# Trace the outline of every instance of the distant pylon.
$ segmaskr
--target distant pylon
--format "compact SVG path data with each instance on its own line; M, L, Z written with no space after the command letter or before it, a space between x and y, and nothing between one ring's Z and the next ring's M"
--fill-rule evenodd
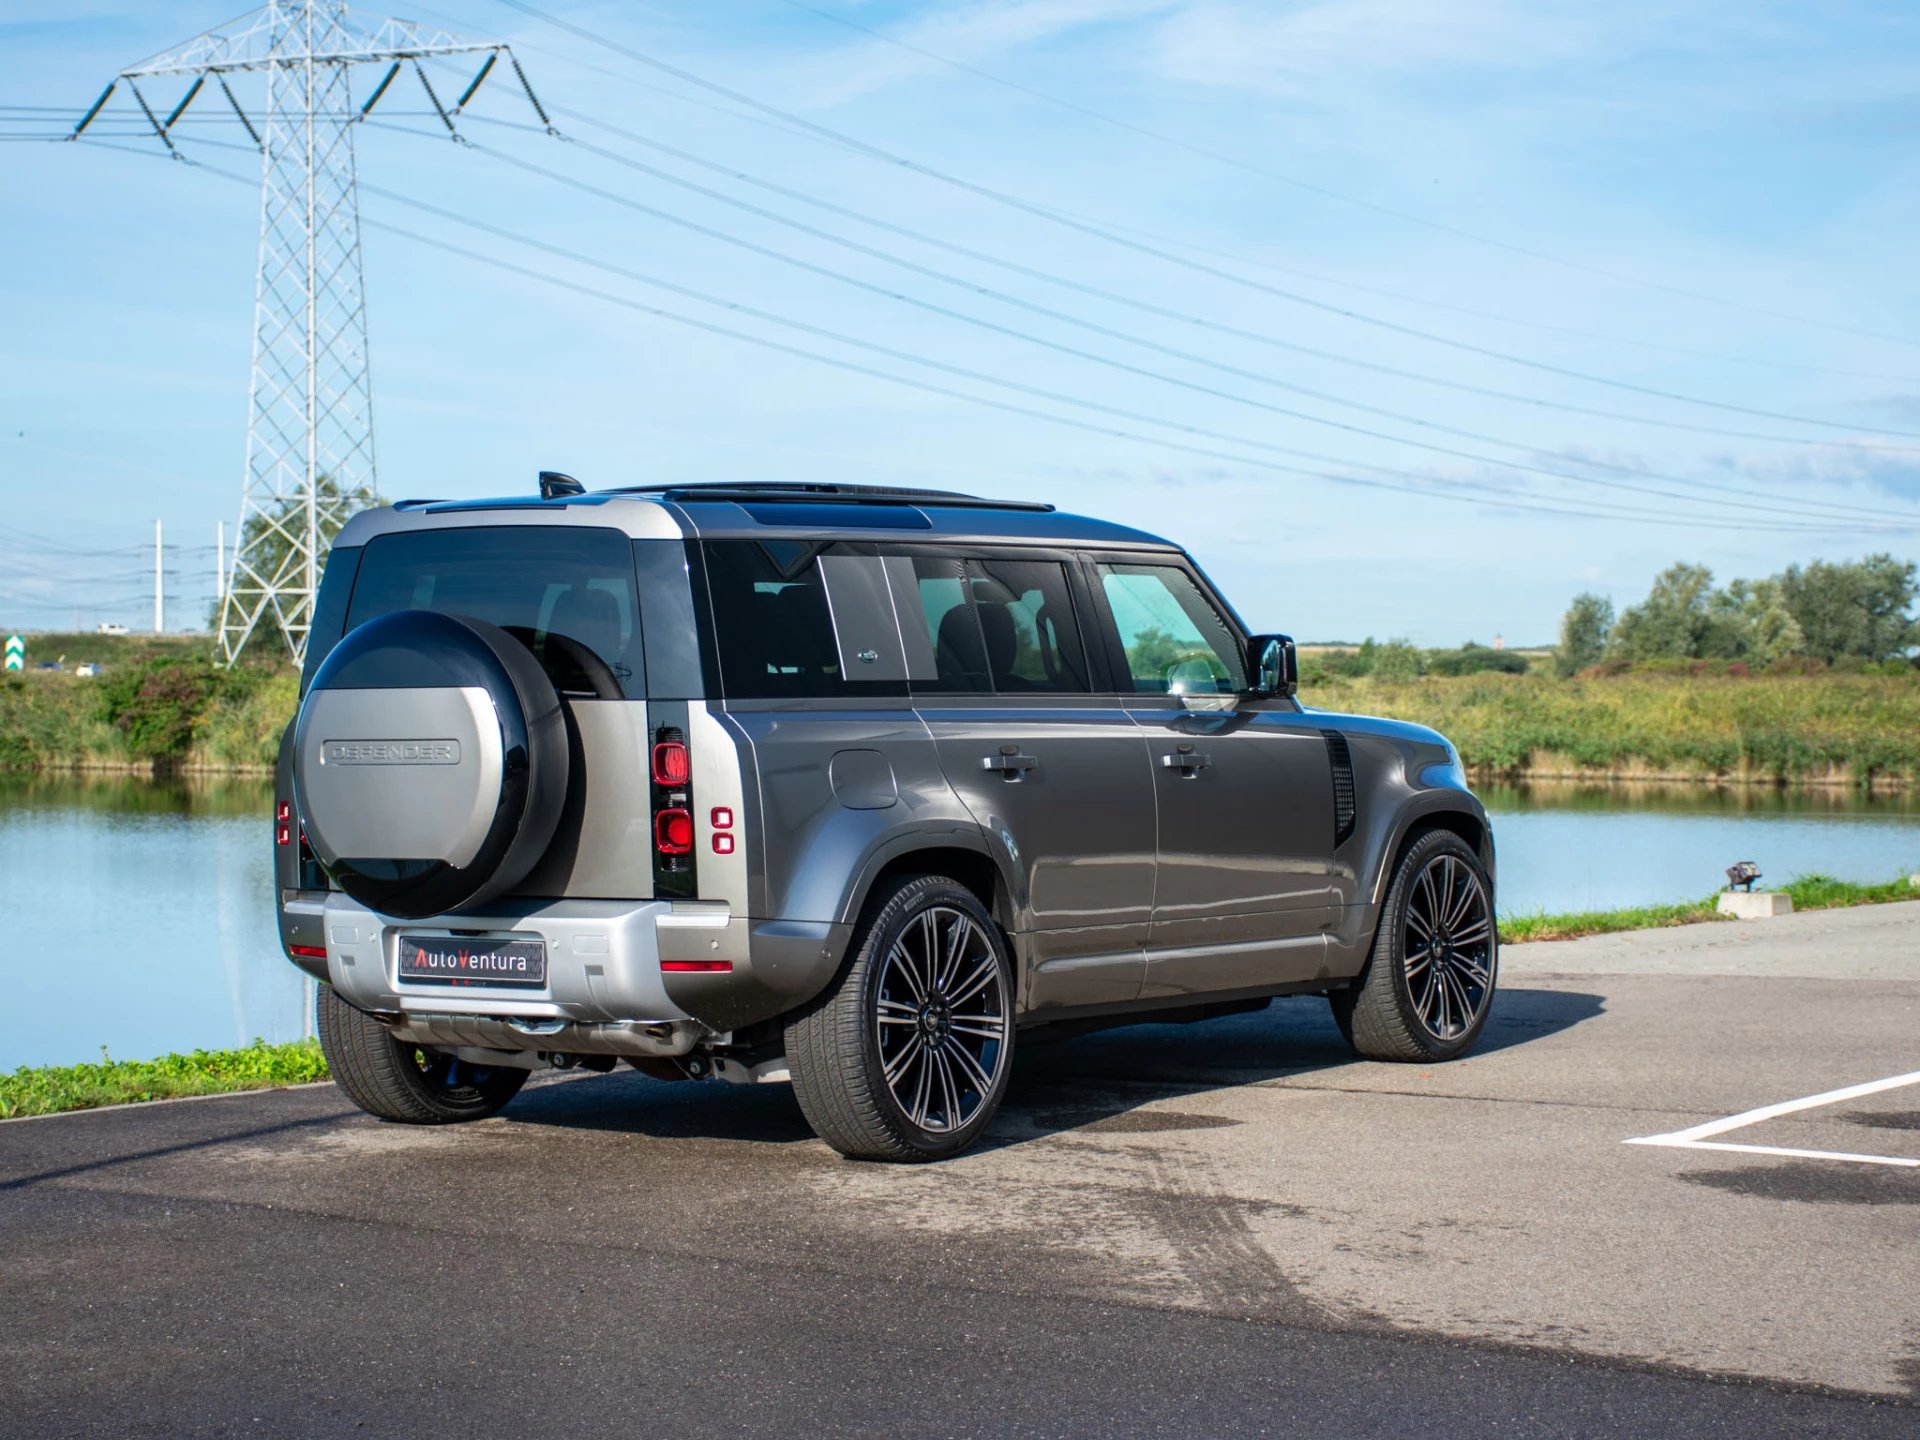
M403 66L410 65L447 130L503 55L544 123L548 119L508 48L386 19L369 30L350 25L344 0L273 0L262 8L121 72L73 131L81 136L120 84L127 84L159 139L177 155L173 127L211 79L262 152L262 187L247 455L239 522L220 605L217 657L232 664L264 622L275 627L294 662L303 661L320 570L330 539L351 512L377 497L366 313L352 130L383 97ZM453 107L443 106L420 62L472 53L487 57ZM163 121L139 88L143 79L178 76L193 82ZM227 78L245 72L266 73L265 118L256 126ZM372 62L389 66L363 105L354 108L349 85L352 67Z

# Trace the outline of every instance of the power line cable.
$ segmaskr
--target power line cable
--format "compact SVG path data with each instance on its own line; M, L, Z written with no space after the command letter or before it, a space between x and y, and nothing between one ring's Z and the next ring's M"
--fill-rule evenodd
M981 262L1112 301L1261 343L1355 364L1369 364L1166 308L1027 266L843 206L803 191L795 190L734 166L685 150L565 106L550 105L552 113L600 129L623 140L800 203ZM1920 385L1920 377L1827 367L1708 351L1586 330L1454 304L1226 252L1112 220L1099 221L1077 214L1080 219L1261 269L1481 319L1585 339L1722 362L1847 378ZM490 116L468 115L486 125L545 134L544 128ZM578 136L566 136L576 144L585 144Z
M1284 290L1130 239L1104 227L998 189L966 179L811 121L685 70L517 0L497 1L651 68L753 108L881 162L904 169L1113 244L1297 304L1429 342L1571 378L1684 403L1845 430L1856 428L1838 423L1759 410L1597 376L1435 334ZM1907 344L1920 344L1897 336L1878 336ZM1919 439L1920 433L1886 432Z
M1021 309L1191 363L1379 417L1528 454L1539 454L1538 447L1360 402L1113 329L938 270L801 222L568 136L561 138L606 159L856 252ZM1592 478L1435 445L1270 404L1131 365L953 311L747 241L496 150L469 143L472 150L612 202L841 282L1079 358L1309 423L1476 462L1506 466L1563 479L1586 481ZM1724 486L1600 461L1574 463L1703 490L1718 499L1735 498ZM1825 503L1815 508L1887 518L1885 509ZM1696 498L1630 485L1619 487L1669 498ZM1740 491L1738 498L1751 509L1754 498L1767 498L1769 492ZM1796 503L1790 514L1803 515L1809 507L1797 497L1770 496ZM1754 437L1745 432L1732 432L1743 438L1787 439L1791 437ZM1157 312L1178 316L1157 306L1147 306Z
M980 67L950 57L801 0L783 0L791 7L1015 92L1178 149L1299 190L1502 251L1614 281L1767 317L1908 345L1920 343L1906 337L1755 305L1605 268L1491 236L1289 176L1010 79ZM588 33L515 0L499 0L503 4L583 35Z
M1317 455L1030 386L856 338L697 291L390 192L383 197L526 246L743 315L957 377L1041 399L1201 438L1404 478L1414 484L1369 479L1349 473L1312 469L1166 439L1069 417L879 369L692 317L375 220L365 224L478 263L694 328L888 382L1073 429L1154 445L1165 449L1334 483L1483 505L1489 495L1499 506L1572 518L1713 524L1716 528L1799 533L1861 532L1860 525L1832 526L1729 520L1721 513L1699 518L1665 511L1581 510L1534 502L1552 498L1476 482L1434 477ZM240 185L252 187L246 178L188 158L186 163ZM1906 530L1913 527L1868 525L1867 530Z

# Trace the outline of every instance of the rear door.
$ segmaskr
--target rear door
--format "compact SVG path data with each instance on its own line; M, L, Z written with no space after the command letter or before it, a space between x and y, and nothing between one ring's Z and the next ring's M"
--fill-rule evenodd
M915 706L933 734L947 778L986 833L1014 887L1015 928L1028 934L1022 991L1029 1010L1122 1003L1140 994L1152 905L1155 835L1153 787L1144 737L1089 656L1082 613L1088 605L1083 578L1064 556L980 549L958 554L903 550L889 557Z
M1127 693L1124 704L1146 737L1158 819L1156 877L1145 986L1147 996L1175 996L1246 990L1315 978L1324 971L1325 931L1335 922L1341 897L1332 856L1335 828L1331 771L1324 737L1291 700L1246 698L1244 638L1195 571L1179 559L1159 556L1099 558L1088 566L1112 665Z

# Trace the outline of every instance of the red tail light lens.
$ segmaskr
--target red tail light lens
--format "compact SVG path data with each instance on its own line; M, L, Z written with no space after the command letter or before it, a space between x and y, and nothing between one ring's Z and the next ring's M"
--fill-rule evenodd
M291 842L291 827L284 822L276 826L276 845L281 846L288 846Z
M293 956L305 958L320 959L327 959L327 953L324 947L301 945L289 945L289 951Z
M661 854L675 856L689 854L693 848L694 828L690 813L686 809L670 808L658 812L655 817L655 847Z
M660 967L663 972L692 973L730 973L733 968L733 962L724 960L704 961L670 961L662 961Z
M685 786L690 778L690 758L688 748L685 743L677 741L656 743L652 751L652 779L657 785L673 787Z

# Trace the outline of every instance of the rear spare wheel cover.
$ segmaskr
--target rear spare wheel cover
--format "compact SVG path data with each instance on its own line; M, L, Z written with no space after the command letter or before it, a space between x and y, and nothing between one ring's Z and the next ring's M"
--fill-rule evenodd
M509 890L530 871L553 839L568 782L568 745L560 698L530 651L501 628L470 617L410 609L376 617L347 634L322 663L300 707L295 734L294 789L307 841L343 892L371 908L406 920L471 908Z

